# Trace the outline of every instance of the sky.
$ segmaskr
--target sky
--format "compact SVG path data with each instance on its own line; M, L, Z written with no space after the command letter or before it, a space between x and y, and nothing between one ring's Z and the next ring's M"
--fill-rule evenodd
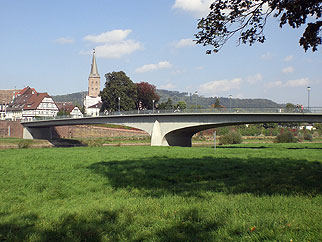
M281 103L308 104L308 86L310 86L310 106L322 107L322 46L317 52L305 51L297 44L304 28L294 29L287 26L279 28L278 19L270 18L264 32L267 39L264 44L246 45L237 45L237 36L231 39L218 54L206 55L207 47L196 45L193 41L197 28L198 19L208 13L211 0L57 0L53 1L33 0L0 0L0 89L21 89L27 85L41 92L47 92L51 95L67 94L87 90L88 78L91 66L92 48L96 49L97 64L101 79L101 89L105 83L104 74L115 71L123 71L135 82L149 82L158 88L182 92L195 93L207 97L227 97L232 94L232 98L265 98Z

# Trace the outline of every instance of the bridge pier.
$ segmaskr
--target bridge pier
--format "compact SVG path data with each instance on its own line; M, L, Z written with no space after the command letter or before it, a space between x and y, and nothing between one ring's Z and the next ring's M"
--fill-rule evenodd
M174 146L191 147L192 145L191 139L194 133L192 132L186 132L181 130L177 130L170 132L163 136L161 124L156 120L153 125L151 137L151 146Z
M53 138L53 127L38 127L34 128L28 127L24 127L23 132L23 139L39 139L52 140Z

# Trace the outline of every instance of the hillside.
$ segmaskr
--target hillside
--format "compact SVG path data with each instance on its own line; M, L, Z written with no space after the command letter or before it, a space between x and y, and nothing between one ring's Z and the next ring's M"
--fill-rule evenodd
M60 95L52 96L55 102L71 102L76 105L81 106L83 106L83 100L87 93L86 91L82 91L84 92L71 93L73 94Z
M157 92L160 97L159 103L166 102L170 97L175 105L178 101L184 101L187 103L187 107L195 106L197 105L203 108L207 108L211 107L211 105L215 103L217 97L206 97L188 94L187 92L183 92L173 91L158 89ZM268 99L241 99L231 98L231 107L238 107L243 108L247 107L266 108L276 108L284 105L279 104ZM83 102L83 99L86 94L85 90L84 92L79 92L70 94L62 95L52 96L56 102L72 102L76 105L82 106ZM230 101L228 97L218 97L221 105L228 107L230 106Z

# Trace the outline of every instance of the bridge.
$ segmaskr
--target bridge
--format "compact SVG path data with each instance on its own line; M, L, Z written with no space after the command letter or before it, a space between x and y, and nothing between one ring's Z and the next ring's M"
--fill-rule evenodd
M286 110L276 109L263 109L259 110L249 109L236 109L229 111L218 111L216 112L207 110L202 112L200 111L196 113L188 112L155 113L153 110L142 113L125 112L112 115L104 115L96 117L72 118L57 118L49 120L37 120L20 122L24 127L23 137L26 139L52 139L53 127L58 126L93 124L115 124L127 126L142 130L151 135L151 146L183 146L187 147L191 146L191 139L194 134L203 130L225 126L260 123L299 123L303 122L314 123L322 122L322 108L310 109L310 112L288 112Z

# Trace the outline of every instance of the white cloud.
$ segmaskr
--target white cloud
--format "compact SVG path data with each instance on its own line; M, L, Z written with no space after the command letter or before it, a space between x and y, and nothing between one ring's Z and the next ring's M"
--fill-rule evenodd
M215 1L211 0L176 0L173 6L173 8L180 9L191 13L195 16L199 17L207 14L210 10L209 8L211 4L212 3Z
M218 92L224 91L228 91L234 89L239 89L241 84L242 80L241 78L234 78L236 79L228 80L217 80L213 81L200 85L199 89L200 91L200 93L207 95L216 96L214 95L219 93Z
M310 82L308 78L300 78L302 79L291 80L284 82L280 81L270 82L265 85L267 88L284 87L299 87L306 86L310 84Z
M286 56L284 59L285 62L289 62L293 60L294 56L293 58L293 55L288 55L290 56Z
M142 73L151 71L161 69L171 68L172 65L167 61L162 61L156 64L147 64L140 67L135 70L136 73Z
M128 37L127 36L133 31L129 29L125 30L117 29L118 30L114 30L102 33L98 35L88 35L84 37L84 41L85 40L97 43L116 43L124 40Z
M261 55L261 59L266 60L271 60L272 58L272 54L269 52L267 52Z
M295 87L306 86L310 83L308 78L300 78L302 79L291 80L287 81L284 86L289 87Z
M175 47L178 48L188 47L191 46L195 45L195 44L191 38L186 38L188 39L183 39L179 40L176 44L175 42Z
M291 73L295 72L294 71L294 67L290 66L285 68L284 69L283 67L282 72L286 74Z
M162 89L169 90L176 88L176 86L175 85L171 83L166 83L168 84L158 86L158 89Z
M74 39L70 38L66 37L68 38L62 37L57 39L56 38L55 42L61 44L69 44L74 43Z
M142 48L140 43L133 40L127 40L118 43L101 45L96 47L96 55L97 57L108 58L120 58L125 55L130 54L133 52Z
M261 73L258 73L252 76L247 77L247 82L251 83L249 84L254 84L263 79L263 77Z
M104 58L120 58L124 56L132 53L137 50L139 50L143 48L140 42L130 39L126 39L132 30L128 29L124 30L118 29L114 30L95 35L88 35L83 38L84 40L89 41L95 43L103 43L95 47L96 51L96 56ZM81 51L80 54L87 54L92 53L89 51Z
M283 86L283 82L281 81L277 81L273 82L269 82L265 84L265 87L268 88L272 88L279 87Z
M204 68L204 66L198 66L194 69L199 70L203 70Z

